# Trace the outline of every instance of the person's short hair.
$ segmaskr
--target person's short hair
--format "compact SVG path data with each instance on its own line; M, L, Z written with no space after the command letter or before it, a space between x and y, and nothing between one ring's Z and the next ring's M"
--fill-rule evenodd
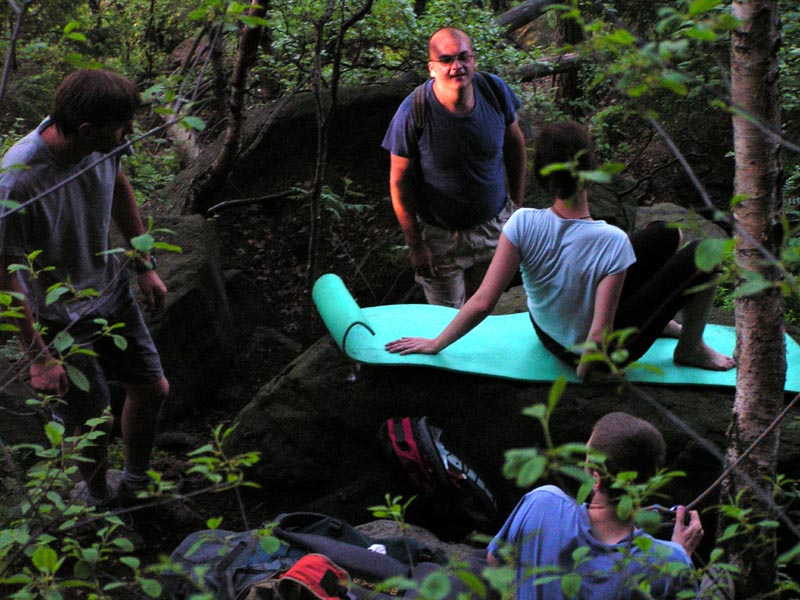
M572 121L565 121L544 126L538 133L535 139L534 172L538 182L556 197L563 199L573 198L578 189L578 179L570 170L556 170L544 176L541 172L543 168L553 164L577 162L577 170L584 171L595 169L596 165L592 142L585 128L576 122Z
M454 26L445 26L436 30L430 37L428 41L428 52L431 57L433 53L433 41L440 33L445 32L453 37L466 39L466 40L472 50L472 42L468 34L461 29Z
M83 69L69 74L57 88L50 116L51 120L64 135L74 135L83 123L89 123L100 126L111 123L132 121L135 112L141 105L141 97L134 83L122 76L107 70Z
M614 477L620 473L633 471L637 472L636 483L643 483L653 476L664 463L666 455L666 444L660 431L650 423L644 420L623 412L612 412L599 419L594 426L590 441L590 448L605 454L605 470L609 476Z

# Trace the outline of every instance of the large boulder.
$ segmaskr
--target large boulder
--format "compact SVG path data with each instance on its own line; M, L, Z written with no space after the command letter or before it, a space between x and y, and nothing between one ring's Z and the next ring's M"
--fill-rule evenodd
M146 313L147 322L161 357L165 372L171 387L170 395L162 410L162 419L166 426L178 422L213 402L221 379L230 370L232 351L236 343L232 318L219 261L219 241L213 227L202 217L196 216L159 216L156 221L157 227L171 230L175 234L163 236L164 241L181 247L181 253L160 253L158 271L168 288L167 310L160 314Z
M317 342L263 388L238 416L239 426L230 443L233 451L259 450L264 458L251 475L277 496L290 497L300 506L338 514L357 522L364 521L364 507L382 503L387 492L396 493L402 487L385 462L375 434L388 417L425 415L444 428L444 443L473 466L497 496L501 514L507 514L524 491L501 475L506 450L521 447L544 447L544 435L538 422L521 414L524 407L547 402L552 386L546 383L524 383L419 367L382 367L354 364L344 356L328 335ZM558 403L549 426L554 444L586 440L595 421L606 412L622 410L649 420L663 432L669 448L668 468L686 472L688 476L675 482L668 491L672 502L689 503L712 483L721 471L720 455L709 452L706 442L724 449L734 396L734 389L647 385L569 385ZM703 229L705 237L723 235L717 227L705 222L700 229L685 226L696 217L674 205L659 205L639 212L638 225L657 219L683 223L689 239ZM795 473L800 444L800 435L787 428L782 438L780 469L787 473ZM502 313L525 311L525 296L521 288L514 288L504 295L495 311ZM712 321L732 324L732 313L715 312ZM441 535L441 523L421 522ZM714 503L717 497L712 493L706 503Z
M550 384L516 382L418 367L381 367L352 364L329 337L325 337L292 363L285 371L264 387L238 417L239 426L230 443L233 451L259 450L264 458L250 475L278 497L290 494L298 506L313 502L313 509L338 514L355 522L364 521L364 507L382 503L385 493L397 493L396 483L384 462L375 436L380 424L389 417L426 415L445 429L444 443L474 467L497 496L501 514L507 514L523 491L501 475L506 450L521 447L544 447L543 431L536 421L521 414L523 408L548 401ZM668 467L686 472L688 476L672 488L672 501L686 503L698 496L720 473L720 461L703 447L701 439L723 448L734 396L733 389L645 385L630 386L569 384L553 413L550 429L554 444L586 440L595 421L608 411L623 410L651 421L663 432L669 448ZM796 431L786 430L782 439L781 468L788 472L796 471L800 442ZM439 534L436 524L421 522Z

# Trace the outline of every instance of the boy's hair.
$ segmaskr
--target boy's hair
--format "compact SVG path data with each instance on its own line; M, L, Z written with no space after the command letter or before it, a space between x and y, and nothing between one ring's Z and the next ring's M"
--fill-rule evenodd
M592 430L590 448L602 452L605 456L605 469L611 478L622 472L636 471L636 483L643 483L653 476L664 463L666 455L666 444L662 435L653 425L646 421L623 412L612 412L599 419Z
M116 122L128 122L132 120L135 112L141 105L141 97L134 83L121 75L105 70L81 69L67 76L57 88L50 116L52 121L63 135L74 135L83 123L90 123L94 125L103 125Z
M568 170L560 170L554 171L547 175L542 175L541 170L551 164L577 162L577 170L581 171L592 170L596 165L591 139L583 126L573 121L566 121L548 125L542 128L538 133L535 140L534 172L539 184L552 193L556 198L567 199L573 198L578 189L578 178Z

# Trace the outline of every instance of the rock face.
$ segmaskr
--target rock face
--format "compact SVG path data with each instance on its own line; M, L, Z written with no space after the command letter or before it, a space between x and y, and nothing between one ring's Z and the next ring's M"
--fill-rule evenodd
M162 419L165 424L173 423L214 400L219 381L230 368L231 352L235 343L233 322L218 258L218 240L212 227L200 216L174 217L158 217L157 226L175 231L175 235L164 237L164 241L181 247L181 253L159 253L159 273L168 288L167 310L161 315L146 315L150 329L160 353L165 372L171 386L170 396L162 411Z
M378 428L388 417L425 416L443 428L445 445L468 462L487 483L497 497L501 515L507 515L524 491L501 475L505 451L514 448L545 446L539 422L521 414L525 407L548 402L550 384L529 384L416 367L379 367L352 365L328 336L318 341L261 390L239 415L240 426L230 441L233 451L259 450L264 458L251 475L277 496L290 492L297 503L343 516L357 523L365 520L367 506L383 503L385 493L414 493L387 467L375 437ZM645 385L569 385L558 403L550 423L553 443L585 442L596 419L610 411L622 410L651 421L663 432L668 446L668 469L687 472L687 477L671 483L665 503L687 503L696 498L721 473L720 457L708 452L703 440L723 449L735 391L731 389ZM800 436L786 428L782 440L781 469L788 474L796 470ZM691 217L681 208L661 205L640 213L637 220L644 223L656 219L689 221ZM498 313L524 311L524 293L517 287L506 293L498 306ZM442 531L443 518L412 512L411 517L443 537L453 536L454 531ZM720 235L708 223L704 235ZM716 503L717 495L711 494L706 505Z
M276 495L292 489L298 502L315 500L314 509L341 515L356 523L365 520L364 507L382 503L385 493L398 493L398 482L384 465L375 435L381 423L389 417L426 415L445 429L444 443L473 466L497 496L501 515L507 515L523 491L501 476L504 452L512 448L543 446L543 434L537 422L521 414L522 408L547 401L551 386L543 384L525 384L416 367L353 367L329 338L322 339L267 385L239 415L240 425L232 441L232 450L261 450L263 458L252 476ZM671 502L689 503L715 479L720 470L718 460L703 449L692 432L723 448L734 394L730 389L689 388L646 386L616 388L610 385L569 385L555 409L550 427L555 444L586 441L593 423L605 413L620 409L649 420L662 431L668 444L668 468L684 471L689 475L673 486ZM782 440L782 468L790 472L795 468L799 450L797 434L787 430ZM419 523L446 537L439 526L424 521Z

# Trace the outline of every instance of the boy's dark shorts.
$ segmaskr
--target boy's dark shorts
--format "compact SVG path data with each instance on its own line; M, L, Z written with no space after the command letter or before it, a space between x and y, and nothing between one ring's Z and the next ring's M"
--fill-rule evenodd
M161 379L164 375L159 356L142 314L130 290L126 290L110 309L100 308L98 313L85 317L68 327L68 332L81 347L93 349L97 356L75 354L67 359L68 364L79 369L88 380L90 385L88 392L84 392L71 382L62 402L54 404L53 413L69 427L85 423L89 419L100 416L110 403L108 380L116 380L125 384L148 385ZM106 319L109 326L122 322L124 326L112 332L123 337L128 342L124 351L119 348L112 337L99 335L102 326L92 322L98 318ZM48 328L45 337L49 342L58 332L67 328L64 324L41 320L42 325Z

